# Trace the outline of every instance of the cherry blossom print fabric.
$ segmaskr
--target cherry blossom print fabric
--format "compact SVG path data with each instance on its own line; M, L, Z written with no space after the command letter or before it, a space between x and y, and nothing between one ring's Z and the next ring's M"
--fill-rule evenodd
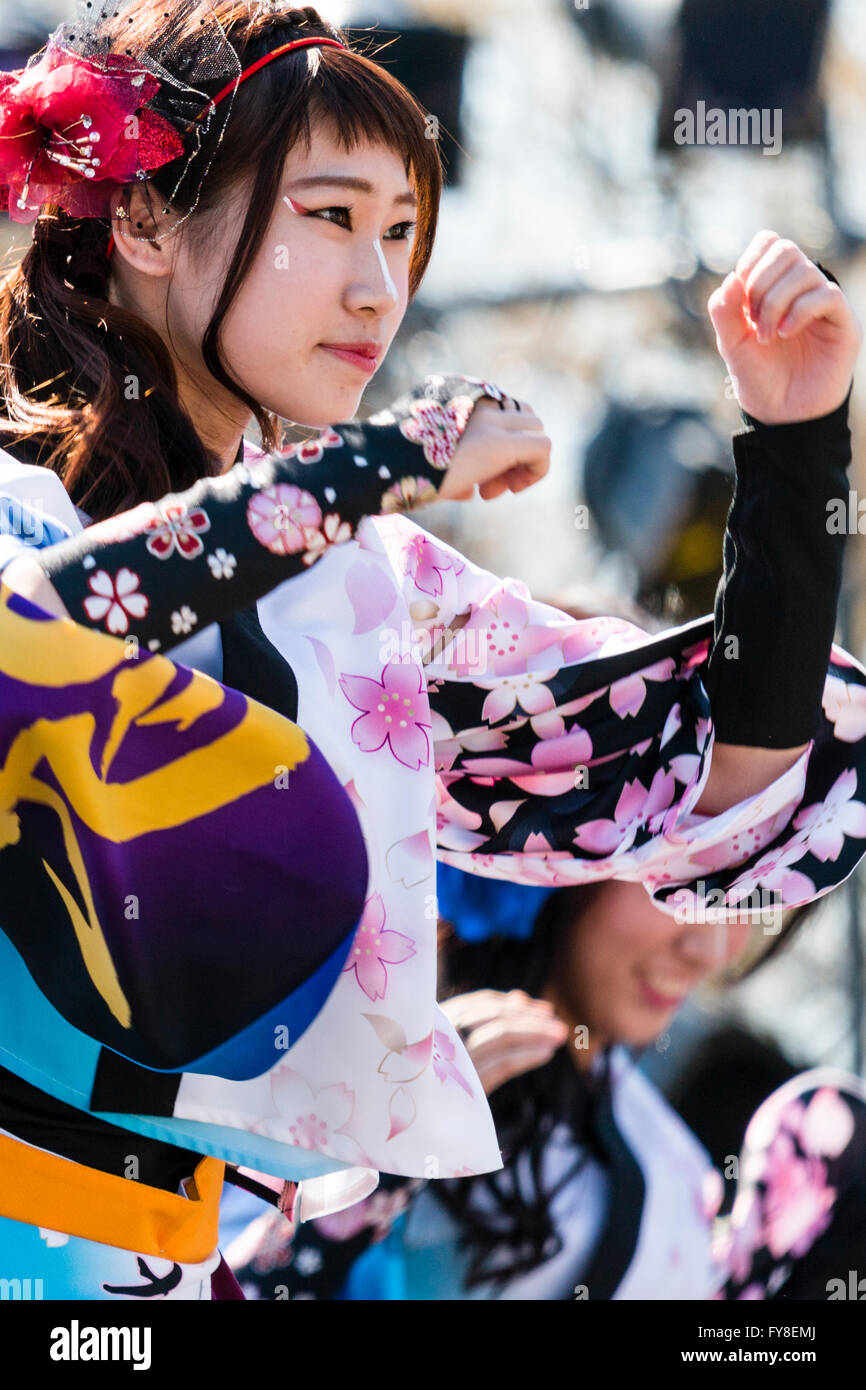
M190 627L201 628L205 614L233 611L274 580L255 566L279 564L281 576L298 569L299 581L309 575L326 551L310 525L310 511L262 511L259 501L274 475L265 478L254 450L250 448L230 483L245 490L236 506L206 510L198 499L179 513L169 501L159 515L159 524L136 508L145 528L137 534L123 517L57 543L49 558L49 547L34 551L50 568L56 584L74 609L77 593L82 621L102 630L102 639L91 633L91 640L109 642L108 630L114 627L124 658L133 648L132 638L154 650L163 644L145 620L160 624L167 642L174 646ZM356 1091L345 1085L314 1088L301 1071L275 1078L273 1088L281 1106L276 1124L247 1110L249 1057L245 1052L244 1069L228 1065L225 1049L195 1072L221 1074L220 1111L226 1120L183 1123L185 1112L175 1087L158 1086L131 1061L119 1070L116 1061L106 1075L104 1064L110 1055L86 1046L88 1035L70 1030L60 1017L54 1020L54 1033L68 1044L53 1054L65 1064L50 1061L51 1050L38 1045L39 1063L20 1054L33 1048L33 1028L25 1026L28 1047L3 1049L4 1060L32 1080L41 1077L48 1090L125 1126L170 1141L173 1137L224 1158L296 1178L343 1169L368 1155L346 1129L356 1106ZM346 460L347 444L333 431L291 453L292 468L309 468L322 461L325 451L342 452L348 481L343 512L357 517L372 505L396 509L418 495L427 469L438 481L446 445L450 454L471 411L471 398L499 394L495 387L459 378L456 385L440 377L368 426L358 426L353 442L369 449L371 459L356 453ZM351 974L366 1000L384 995L388 973L416 950L405 931L385 929L374 894L368 894L359 906L352 925L370 933L375 960L355 950L343 973ZM420 1040L418 1066L435 1065L437 1076L457 1086L473 1112L477 1138L471 1153L477 1163L498 1166L499 1156L485 1098L454 1059L454 1043L446 1033L428 1029L428 1038ZM88 574L110 564L116 547L160 579L146 605L128 601L142 589L129 579L130 564L116 563L111 589L98 594L89 583ZM308 819L308 830L316 842L316 855L325 855L331 863L330 878L337 886L351 842L339 829L315 831L314 817ZM205 972L186 981L182 1012L220 1018L223 1008L217 1006ZM15 464L6 466L8 491L39 483L28 495L63 491L58 479L42 470ZM248 859L258 877L253 880L238 867L237 890L248 897L252 880L267 892L275 912L281 911L281 895L264 888L256 851ZM165 584L172 563L175 578L194 572L199 589L185 591L199 612ZM246 969L238 972L236 990L219 991L216 998L225 996L227 1008L248 995ZM351 531L342 513L331 532L334 554L344 550ZM51 512L61 513L67 532L81 527L64 493L62 506L52 497ZM126 1113L116 1097L118 1076L136 1100L136 1113ZM308 906L309 940L324 942L320 912ZM401 1105L411 1106L411 1096L400 1094L387 1123L398 1134L402 1127ZM447 1106L431 1108L429 1128L434 1137L438 1123L447 1124ZM254 816L246 823L252 836L261 836L267 829L269 816ZM431 978L428 1001L415 1000L415 1013L432 1017L434 997ZM332 488L321 476L309 485L330 505ZM274 1013L256 1021L270 1032L270 1060L274 1055ZM287 844L284 872L288 884L297 873ZM151 1004L155 1018L163 1013L166 999L156 991ZM232 948L235 963L246 957L241 942L235 939ZM213 480L220 503L228 494L224 480ZM284 948L288 963L298 964L290 939ZM341 792L354 825L353 796ZM400 428L404 421L419 438L409 441ZM376 1152L384 1167L392 1161L386 1148ZM28 542L20 537L4 560ZM270 1085L265 1066L260 1061L257 1073ZM418 394L425 405L422 413L413 409ZM425 449L436 456L436 466L426 462ZM295 1040L302 1030L292 1024L288 1034ZM247 908L242 915L248 931L252 921ZM233 905L223 892L223 905L228 912ZM412 474L404 471L408 449ZM179 947L184 939L183 931L174 933ZM433 1151L433 1141L427 1139L426 1151ZM57 540L53 532L41 542ZM336 969L347 959L344 950ZM423 1164L426 1155L411 1160ZM105 1103L110 1089L113 1103ZM197 958L204 964L206 951ZM273 942L266 949L273 956Z
M766 1099L753 1116L729 1180L737 1182L732 1214L717 1219L725 1182L693 1134L629 1060L615 1068L616 1121L645 1178L644 1199L637 1210L617 1210L627 1199L609 1170L600 1178L599 1157L594 1151L564 1189L552 1182L556 1164L572 1167L580 1150L554 1130L543 1161L562 1250L502 1286L493 1281L468 1289L463 1281L470 1262L461 1244L462 1229L421 1182L387 1178L378 1192L345 1212L292 1229L275 1211L256 1217L225 1252L248 1298L271 1299L281 1286L294 1298L573 1300L576 1285L584 1281L593 1244L620 1218L639 1231L626 1271L610 1297L619 1300L666 1300L863 1299L863 1253L866 1243L866 1088L858 1077L829 1067L801 1073Z
M692 813L708 774L713 745L711 710L699 674L713 635L710 617L655 637L613 618L579 622L531 598L522 583L492 576L403 516L371 518L318 568L281 586L257 604L263 629L296 672L300 694L299 715L354 800L369 851L370 877L362 922L339 982L309 1032L266 1076L229 1091L218 1079L183 1076L175 1112L197 1121L258 1126L271 1137L289 1131L343 1160L410 1176L454 1176L493 1168L479 1121L480 1089L461 1042L438 1007L417 1008L435 993L436 859L480 873L548 886L621 876L641 881L668 913L699 896L698 879L717 889L729 909L757 885L789 907L830 890L854 868L866 845L866 814L854 792L863 775L866 673L837 647L827 676L824 723L806 752L788 772L759 794L713 818Z
M739 1162L740 1178L732 1215L718 1223L713 1251L723 1285L716 1297L735 1300L796 1299L862 1299L866 1283L861 1283L866 1236L866 1088L860 1079L827 1067L795 1077L766 1100L750 1121Z
M644 882L657 904L672 913L716 889L728 908L742 903L754 887L788 907L828 892L853 870L866 848L866 807L863 802L866 671L835 646L825 682L820 728L794 766L766 789L715 817L694 814L714 754L712 711L701 677L713 637L712 616L654 637L616 618L579 621L534 600L521 582L489 574L400 514L408 500L434 485L477 399L496 389L456 378L436 378L365 426L338 426L306 448L310 455L246 463L185 493L182 518L137 509L134 536L122 517L37 554L75 616L106 629L112 609L93 611L90 576L102 569L118 591L121 571L131 572L148 606L139 617L120 604L141 644L173 645L187 632L255 600L262 630L297 677L299 725L325 757L353 806L363 831L370 873L355 935L334 988L305 1034L260 1075L238 1080L186 1070L170 1103L170 1114L203 1137L234 1135L260 1142L263 1150L419 1178L454 1177L493 1170L502 1165L487 1102L459 1036L436 1004L436 858L471 871L551 886L615 876ZM251 1167L293 1176L287 1159L272 1169L263 1156ZM341 844L326 845L335 868L341 863ZM372 498L357 479L377 477ZM375 505L383 514L356 521Z
M183 494L171 495L87 527L79 536L39 552L39 563L52 580L74 620L117 636L134 639L151 652L163 651L252 602L292 575L302 574L333 549L349 541L366 515L403 511L435 499L451 457L476 402L484 396L500 400L499 388L473 378L433 376L367 423L330 426L316 438L271 455L245 459L219 477L202 479Z
M847 653L833 644L817 733L796 763L766 789L715 817L692 813L708 777L714 741L712 714L700 677L714 636L709 616L653 637L626 621L608 617L578 621L533 599L521 581L497 579L405 518L383 518L373 524L389 558L422 655L439 631L449 644L422 664L429 712L412 690L416 729L429 735L435 748L438 858L470 872L552 886L615 877L642 880L657 905L670 913L718 909L761 912L798 905L830 891L853 872L866 847L866 670ZM411 665L378 673L383 697L368 712L373 722L391 688L409 691L418 677ZM393 758L408 762L417 737L407 724L384 738ZM351 738L363 747L369 735L355 724Z

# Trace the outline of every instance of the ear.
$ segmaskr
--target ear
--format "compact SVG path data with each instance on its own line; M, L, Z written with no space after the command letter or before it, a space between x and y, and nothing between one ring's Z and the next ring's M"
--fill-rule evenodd
M158 278L168 275L172 271L177 249L177 238L167 234L179 220L179 214L166 204L164 196L149 181L130 185L114 200L112 211L112 229L115 241L115 257L142 273Z

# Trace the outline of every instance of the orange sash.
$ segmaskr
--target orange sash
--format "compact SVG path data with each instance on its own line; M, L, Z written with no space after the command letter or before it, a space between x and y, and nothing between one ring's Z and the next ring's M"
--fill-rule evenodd
M208 1258L217 1247L219 1208L225 1166L223 1160L203 1156L186 1185L186 1197L97 1170L28 1145L0 1134L0 1215L16 1221L183 1264L196 1264Z

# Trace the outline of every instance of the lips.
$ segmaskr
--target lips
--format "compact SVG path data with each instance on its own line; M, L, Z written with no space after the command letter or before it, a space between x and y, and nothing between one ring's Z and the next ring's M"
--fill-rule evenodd
M349 343L340 342L318 344L322 349L331 353L339 359L356 367L368 374L372 374L376 369L379 358L383 351L383 345L371 340L364 340L359 342Z
M640 982L642 992L647 1004L656 1009L672 1010L680 1006L693 986L691 981L687 981L682 978L659 973L649 977L641 977Z
M323 343L322 346L341 350L354 352L369 357L378 357L381 351L382 345L374 340L361 340L353 342L347 342L339 341Z

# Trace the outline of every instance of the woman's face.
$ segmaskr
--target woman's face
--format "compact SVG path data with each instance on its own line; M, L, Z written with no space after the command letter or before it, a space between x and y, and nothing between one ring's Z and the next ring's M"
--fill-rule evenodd
M382 361L402 321L408 301L409 268L414 220L414 193L401 156L379 143L364 143L346 153L325 125L313 126L309 152L303 141L288 154L273 214L259 251L223 324L220 337L221 354L230 373L265 408L290 421L317 428L354 417L364 389ZM204 366L200 345L216 304L244 219L251 188L246 184L214 214L200 241L194 234L181 238L167 256L134 247L132 262L125 257L116 296L158 320L178 366L181 397L204 436L214 445L215 421L225 416L224 441L247 426L250 411L215 382ZM362 357L332 350L347 345L361 345Z
M751 923L746 919L725 923L681 923L652 904L644 885L612 879L604 883L583 914L565 935L551 990L572 1022L587 1025L589 1050L615 1042L642 1046L664 1031L689 992L714 971L738 958L747 944Z

